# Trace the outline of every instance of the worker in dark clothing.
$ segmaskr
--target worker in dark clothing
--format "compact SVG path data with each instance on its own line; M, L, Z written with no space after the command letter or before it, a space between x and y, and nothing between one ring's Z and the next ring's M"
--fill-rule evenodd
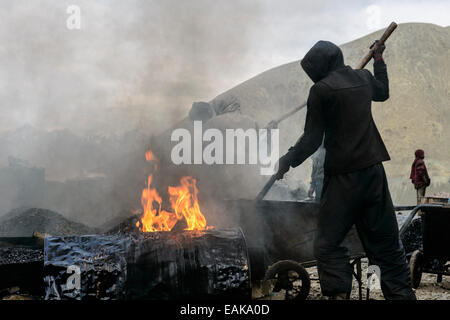
M313 163L312 164L311 180L310 187L308 191L308 197L312 199L314 195L314 200L318 202L320 200L323 187L324 173L325 149L322 144L315 153L311 157Z
M431 181L428 174L427 169L424 162L424 151L420 149L415 151L415 159L412 165L411 169L410 178L416 190L417 198L417 204L419 204L422 196L424 198L426 189L430 184Z
M389 86L386 65L382 57L384 46L377 41L372 47L374 62L374 76L367 70L356 70L344 65L342 52L339 47L328 41L319 41L310 50L301 62L301 66L314 83L309 92L304 133L294 146L280 160L276 179L281 179L290 167L297 167L316 151L324 139L326 153L324 167L325 175L318 221L318 229L314 243L314 250L323 295L338 299L349 297L352 286L352 272L347 248L342 246L342 242L352 226L356 225L358 233L371 265L379 265L381 272L381 288L386 299L417 299L410 285L410 274L403 247L399 238L398 227L384 169L382 163L390 158L372 117L371 108L371 101L386 101L389 96Z

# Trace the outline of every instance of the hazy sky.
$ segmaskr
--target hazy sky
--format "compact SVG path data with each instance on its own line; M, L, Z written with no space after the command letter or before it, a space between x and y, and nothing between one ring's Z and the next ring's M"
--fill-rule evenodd
M0 131L27 124L51 129L67 127L80 133L100 132L108 133L136 128L148 132L157 132L185 115L193 101L209 100L224 91L267 69L299 59L320 38L341 44L386 27L391 22L427 22L445 26L450 25L450 4L449 0L435 1L360 1L240 0L215 1L210 0L84 0L0 0L0 40L2 44L0 51L0 96L1 102ZM69 5L76 5L80 7L81 30L69 30L66 25L69 15L66 11Z

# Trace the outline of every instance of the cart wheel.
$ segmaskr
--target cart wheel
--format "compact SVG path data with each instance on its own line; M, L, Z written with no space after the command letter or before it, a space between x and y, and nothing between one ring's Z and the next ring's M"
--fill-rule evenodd
M275 292L280 292L284 289L284 300L305 300L309 294L310 288L310 281L309 274L302 265L294 261L288 260L283 260L274 264L267 269L265 276L265 280L276 280L275 286L273 290Z
M423 270L423 253L418 250L417 250L413 252L413 253L410 260L410 265L411 283L413 288L418 288L420 284Z

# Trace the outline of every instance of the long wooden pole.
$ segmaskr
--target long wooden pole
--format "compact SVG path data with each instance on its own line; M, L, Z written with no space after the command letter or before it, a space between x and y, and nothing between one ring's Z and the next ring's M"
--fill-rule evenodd
M297 112L302 109L306 106L306 101L298 106L289 111L278 118L269 122L269 124L265 127L268 128L273 128L275 127L281 122ZM396 29L397 25L394 21L389 26L385 31L379 40L383 45L385 42L390 36L395 29ZM372 57L373 52L371 49L356 68L357 69L363 69L371 59Z
M282 121L306 106L306 102L286 113L279 118L275 120L270 122L267 127L273 127L278 125ZM256 200L262 200L271 188L274 183L275 183L276 179L276 175L273 175L264 186L257 196ZM383 44L390 36L397 26L398 25L393 21L385 31L379 40ZM367 55L363 58L361 62L356 69L363 69L371 59L373 55L372 48Z

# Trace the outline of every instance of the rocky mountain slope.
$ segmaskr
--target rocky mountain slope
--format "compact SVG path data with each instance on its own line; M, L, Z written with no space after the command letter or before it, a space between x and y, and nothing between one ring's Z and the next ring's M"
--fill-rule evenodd
M421 23L400 24L386 44L385 59L387 64L390 81L390 98L386 103L373 103L373 112L375 120L393 160L385 164L392 192L395 203L414 203L415 194L409 179L410 166L414 158L414 151L418 148L425 149L426 161L432 182L429 192L450 191L450 32L450 28ZM216 99L225 100L235 98L239 101L242 113L253 118L262 126L304 101L312 84L301 68L298 60L267 71L239 85L220 95ZM280 124L281 153L284 153L303 132L305 109ZM383 29L364 37L342 45L346 64L356 66L366 53L370 44L381 36ZM288 183L295 184L299 179L307 186L310 172L310 159L305 164L288 175ZM372 71L372 62L366 68Z

